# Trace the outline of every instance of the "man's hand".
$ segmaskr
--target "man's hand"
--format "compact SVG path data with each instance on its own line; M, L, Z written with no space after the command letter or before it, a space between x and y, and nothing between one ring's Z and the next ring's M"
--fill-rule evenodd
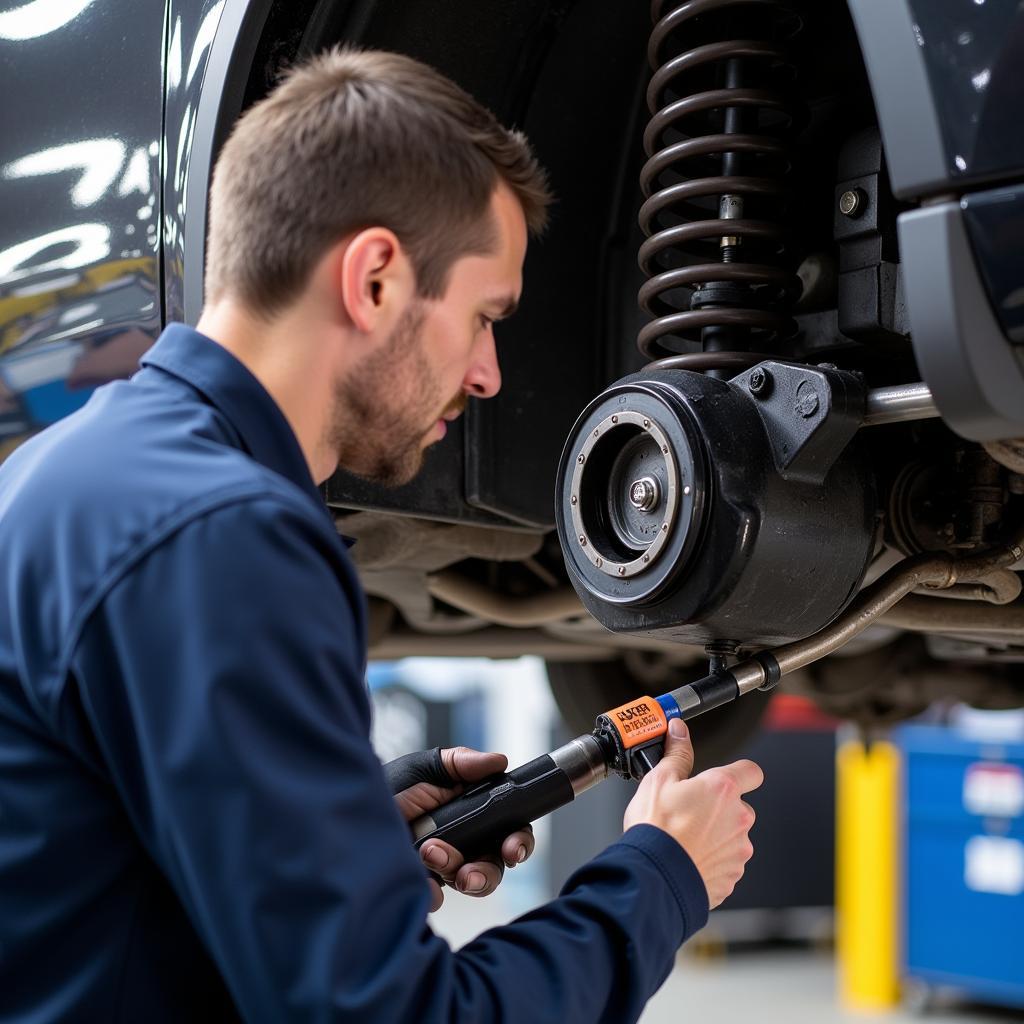
M508 762L503 754L480 752L463 747L441 749L439 760L433 752L409 755L385 765L399 809L405 819L410 821L450 801L464 790L465 786L506 770ZM468 895L485 896L493 892L501 880L505 866L513 867L527 859L533 853L534 841L532 827L512 834L502 842L499 852L468 864L454 847L440 840L430 840L420 848L421 858L429 870L442 878L445 883ZM431 876L431 912L435 911L444 903L441 885Z
M705 883L711 908L716 907L731 894L753 852L748 833L755 820L754 810L742 799L742 795L759 787L763 781L763 772L753 761L745 760L707 770L690 779L694 756L686 724L676 718L670 724L663 757L657 767L644 778L625 813L624 828L643 823L653 824L673 836L683 847L695 864Z

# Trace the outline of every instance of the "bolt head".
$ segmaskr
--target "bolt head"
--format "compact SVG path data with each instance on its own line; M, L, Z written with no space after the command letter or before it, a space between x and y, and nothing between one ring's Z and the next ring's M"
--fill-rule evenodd
M839 202L839 209L842 215L852 218L859 216L864 210L867 201L867 197L863 190L859 188L847 189L840 195Z
M571 498L571 505L575 507L578 503L578 499L576 495L572 495Z
M579 535L578 539L581 546L586 546L587 540L585 535Z
M818 395L813 383L805 378L797 387L794 411L804 418L808 418L816 414L820 404Z
M624 566L619 566L617 571L620 576L624 576L626 572L626 570Z
M611 418L611 422L613 423L617 423L618 421L618 416L616 415L612 415Z
M578 457L577 462L582 465L585 461L585 455L581 453Z
M766 396L770 390L772 382L771 374L762 367L756 367L751 373L748 379L748 389L750 393L756 396Z
M643 423L644 428L649 428L650 424L650 423L649 419L644 418Z

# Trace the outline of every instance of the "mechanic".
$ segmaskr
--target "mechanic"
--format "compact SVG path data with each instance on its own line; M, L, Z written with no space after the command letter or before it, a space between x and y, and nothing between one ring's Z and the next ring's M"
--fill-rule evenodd
M0 470L0 563L5 568L0 626L0 1021L316 1021L401 1022L632 1021L670 971L677 948L732 889L749 857L753 812L741 797L762 781L759 767L743 761L689 778L693 755L683 722L673 722L663 762L643 781L627 810L623 837L574 874L558 899L454 952L426 923L442 892L426 868L465 893L484 895L533 849L529 830L508 837L494 856L466 865L457 851L435 840L417 856L405 822L507 764L501 755L452 749L391 771L397 801L369 742L364 595L317 486L339 467L389 485L408 481L469 397L485 400L501 386L492 325L517 306L528 231L542 226L549 193L527 143L437 72L397 54L333 50L299 69L241 118L218 160L211 198L205 309L196 329L169 325L132 379L100 387L84 408L17 449Z

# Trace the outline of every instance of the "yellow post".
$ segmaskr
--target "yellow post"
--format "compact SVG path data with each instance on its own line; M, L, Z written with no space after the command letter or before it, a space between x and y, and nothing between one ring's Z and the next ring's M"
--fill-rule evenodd
M899 779L899 755L893 744L879 740L867 748L859 741L841 742L837 752L836 898L839 988L841 1003L851 1011L878 1011L892 1008L899 1000L898 965L898 838L897 815Z

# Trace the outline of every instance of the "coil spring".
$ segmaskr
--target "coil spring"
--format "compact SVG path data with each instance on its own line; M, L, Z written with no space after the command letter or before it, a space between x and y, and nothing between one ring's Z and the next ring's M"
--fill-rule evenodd
M658 358L678 351L663 343L667 336L699 341L703 352L674 357L671 363L695 369L742 368L762 359L750 350L764 349L796 329L786 310L801 286L786 262L786 232L779 218L785 199L784 176L792 169L788 141L798 128L801 109L791 101L786 86L796 74L784 47L801 26L800 17L782 0L652 0L653 29L647 54L653 73L646 95L651 117L643 137L647 160L640 175L645 200L638 219L647 238L638 252L641 269L650 278L639 291L639 306L654 319L641 330L636 344L647 358ZM721 40L740 7L746 38ZM689 49L669 55L684 25ZM679 288L692 289L688 310L679 298ZM768 80L775 88L755 86Z

